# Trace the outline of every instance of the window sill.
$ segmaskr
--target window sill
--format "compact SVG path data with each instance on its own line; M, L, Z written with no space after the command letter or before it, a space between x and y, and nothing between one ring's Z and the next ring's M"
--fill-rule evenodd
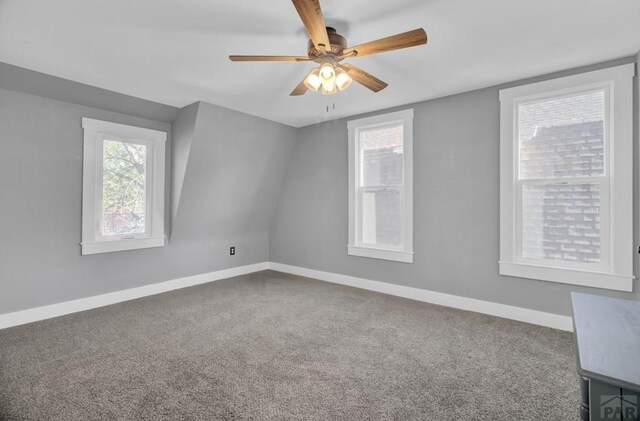
M413 257L414 253L405 251L380 249L348 245L348 255L371 258L387 260L405 263L413 263Z
M633 281L634 277L631 275L624 275L605 272L590 271L577 269L535 265L521 263L499 262L499 274L503 275L575 285L590 287L629 292L633 291Z
M109 241L82 243L81 245L82 251L82 255L86 255L104 253L130 250L148 248L161 247L165 245L165 236L155 237L136 239L132 239Z

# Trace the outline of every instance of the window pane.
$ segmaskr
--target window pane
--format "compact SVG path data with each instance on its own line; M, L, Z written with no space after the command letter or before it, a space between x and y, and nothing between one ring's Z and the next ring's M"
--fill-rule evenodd
M401 218L402 214L401 203L401 196L400 191L393 189L382 189L378 190L364 190L362 200L362 242L366 244L374 244L378 246L397 247L402 246L402 229Z
M401 185L403 182L403 127L401 123L397 125L380 128L360 130L359 133L360 139L362 176L361 183L362 186L382 186Z
M551 184L543 185L523 184L522 189L522 258L545 259L586 263L600 263L600 191L598 183L585 183L583 184Z
M147 147L143 145L109 140L104 140L103 145L103 196L101 233L106 236L111 235L133 234L144 233L146 229L145 222L146 192L146 165Z
M598 91L578 94L536 102L521 104L518 108L518 128L520 148L520 179L569 177L600 176L604 175L604 139L605 93L602 89Z

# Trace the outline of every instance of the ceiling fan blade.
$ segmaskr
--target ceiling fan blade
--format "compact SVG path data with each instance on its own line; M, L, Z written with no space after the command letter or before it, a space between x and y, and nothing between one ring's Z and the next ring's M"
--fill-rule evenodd
M292 96L297 96L304 95L308 89L304 82L304 78L289 95Z
M235 62L252 61L278 62L292 62L309 61L310 59L304 56L267 56L245 55L230 55L229 58L230 60Z
M292 0L295 7L315 47L319 50L324 51L330 49L330 43L323 17L322 11L318 0Z
M344 50L345 55L355 52L357 57L380 53L426 44L427 42L427 34L423 28L419 28L414 30L373 41L351 47Z
M359 68L348 63L341 63L340 67L344 68L352 79L366 87L374 92L378 92L387 87L389 85L383 81L364 71Z

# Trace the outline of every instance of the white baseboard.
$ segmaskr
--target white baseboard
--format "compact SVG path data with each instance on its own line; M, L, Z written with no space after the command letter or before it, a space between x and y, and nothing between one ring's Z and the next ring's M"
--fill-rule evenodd
M329 282L378 292L424 302L470 311L567 331L573 331L572 317L491 302L404 286L328 272L310 269L273 262L268 262L269 269L281 272L307 277Z
M53 304L10 313L0 314L0 329L6 328L95 308L152 295L214 281L251 273L268 269L268 262L263 262L202 274L175 279L134 288Z
M571 317L453 295L338 274L272 262L262 262L254 264L186 277L143 286L25 310L0 315L0 329L51 318L157 294L183 288L269 269L282 272L312 278L324 281L378 292L410 299L529 323L572 332L573 326Z

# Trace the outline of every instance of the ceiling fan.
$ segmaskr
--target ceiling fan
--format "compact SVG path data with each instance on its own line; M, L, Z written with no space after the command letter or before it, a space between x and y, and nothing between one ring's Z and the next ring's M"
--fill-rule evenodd
M425 30L421 28L354 46L348 48L346 39L333 28L325 26L322 11L318 0L292 0L295 7L310 37L307 50L307 56L274 56L232 55L228 57L232 61L267 61L300 62L311 61L321 64L316 68L312 69L290 94L292 96L304 95L308 89L316 93L319 89L323 94L330 95L334 94L339 90L345 90L353 80L363 85L374 92L378 92L388 86L388 84L355 66L347 63L342 63L343 59L359 57L426 44L427 36Z

